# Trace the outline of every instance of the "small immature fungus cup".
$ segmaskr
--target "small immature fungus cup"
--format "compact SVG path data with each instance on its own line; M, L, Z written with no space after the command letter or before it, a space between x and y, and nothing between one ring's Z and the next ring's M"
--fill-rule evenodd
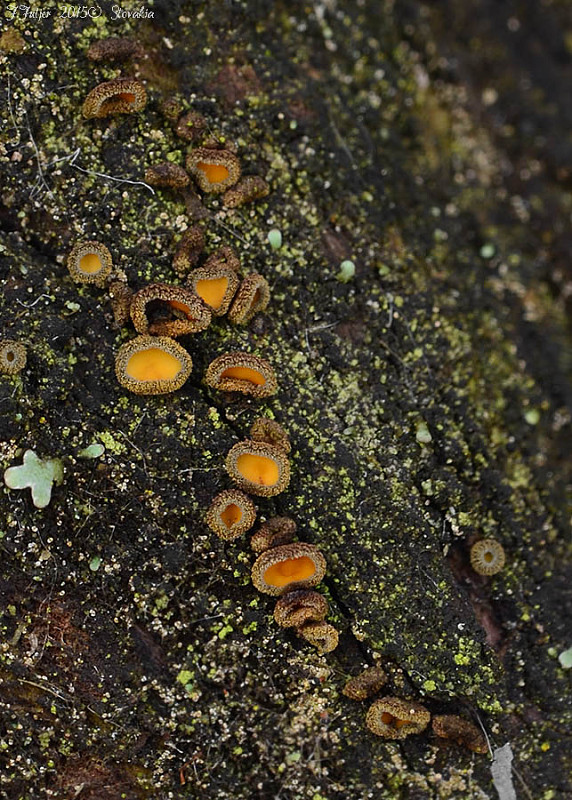
M207 512L206 519L208 525L221 539L232 540L249 530L253 526L256 519L256 509L251 499L245 494L238 490L225 490L217 495L213 500Z
M348 680L342 691L344 695L353 700L362 701L378 693L387 681L387 676L381 667L375 666L364 669L359 675Z
M435 734L442 738L450 740L461 746L477 753L483 754L488 752L487 740L481 730L472 723L456 715L439 715L432 718L432 728Z
M286 593L277 601L274 612L274 619L279 626L285 628L293 627L298 628L309 622L322 622L328 613L329 607L327 600L319 593L310 589L301 589Z
M277 384L274 371L269 363L264 359L252 354L237 352L230 352L217 357L209 364L205 376L205 381L209 387L222 391L240 392L260 399L271 396L277 392Z
M180 277L184 277L189 270L196 264L205 245L205 241L203 232L200 226L195 225L185 231L181 239L178 244L173 260L173 267Z
M76 243L70 253L67 260L67 268L73 280L78 283L94 284L100 287L104 286L107 279L111 273L113 266L111 253L105 245L97 241L89 240Z
M130 318L130 308L133 296L133 292L125 282L121 280L111 281L108 287L108 291L112 310L115 322L117 326L122 327L127 324Z
M240 163L236 155L229 150L220 150L203 147L198 147L191 151L187 158L186 165L187 169L196 181L202 191L209 193L222 193L239 181L241 173Z
M221 316L226 313L238 288L240 281L235 271L227 266L214 264L210 266L205 266L197 268L190 273L186 285L193 290L210 309L214 316Z
M18 373L25 367L27 359L27 352L25 346L21 343L15 340L8 339L0 340L0 373L6 375L14 375Z
M93 42L87 50L87 58L95 62L122 62L134 57L138 58L144 55L144 50L140 43L132 39L121 37L110 37Z
M295 521L287 517L273 517L268 520L252 535L250 543L251 548L257 555L273 547L291 543L293 541L297 527Z
M415 701L392 697L384 697L374 702L368 711L366 717L366 726L375 734L384 738L397 740L406 738L408 735L422 732L428 725L431 717L430 712L423 706Z
M147 94L144 86L137 78L118 78L99 84L89 93L83 104L83 117L88 118L102 118L113 115L134 113L142 110L146 106Z
M192 370L192 358L173 338L143 335L123 344L117 354L115 364L116 377L121 385L138 395L152 395L169 393L178 389L185 383Z
M265 278L261 275L257 273L251 273L244 278L238 289L233 302L228 313L228 317L231 323L245 325L259 312L265 310L268 305L270 298L270 292L268 284Z
M229 208L234 208L264 197L268 195L270 191L270 187L265 180L258 176L245 176L232 188L226 191L223 197L223 205Z
M251 427L250 431L251 439L255 441L259 441L274 445L283 449L285 453L290 453L291 447L288 435L284 428L277 422L271 419L264 417L260 417L255 420Z
M290 480L290 467L288 458L282 449L260 442L255 442L247 440L234 445L226 456L225 466L230 476L242 490L255 495L268 497L277 495L286 489Z
M297 633L309 643L311 644L322 654L331 652L336 649L339 641L339 635L337 630L331 625L323 621L318 622L308 622L297 629Z
M140 333L175 337L205 330L211 322L211 312L195 294L188 288L159 283L148 285L134 295L130 311L132 320L136 330Z
M294 589L311 588L320 583L326 572L326 564L324 556L316 546L308 543L298 542L272 548L262 553L255 562L252 569L252 580L254 585L260 592L275 596L281 595Z
M223 245L215 251L209 255L204 264L205 267L220 266L224 266L228 267L236 272L240 271L240 260L233 248L227 245Z
M488 539L477 541L471 548L470 555L471 565L475 572L481 575L493 575L502 570L505 564L505 553L501 544L494 539Z
M162 162L147 168L145 175L145 182L153 186L164 187L175 189L181 189L186 187L190 183L190 178L186 171L178 165L171 162Z
M204 117L197 112L191 111L181 116L176 123L175 130L175 134L184 140L194 142L201 138L207 129L207 123Z

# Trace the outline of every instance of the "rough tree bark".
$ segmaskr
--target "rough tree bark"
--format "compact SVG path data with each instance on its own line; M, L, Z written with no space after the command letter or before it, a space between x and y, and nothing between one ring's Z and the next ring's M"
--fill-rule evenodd
M571 44L567 1L336 2L185 2L142 6L148 17L116 20L110 3L98 19L62 19L63 5L47 0L41 20L3 8L0 251L3 281L1 335L26 342L29 362L18 378L1 377L2 469L19 464L24 449L65 461L65 479L43 511L33 506L29 492L2 489L0 796L7 798L340 798L495 798L490 758L444 744L428 731L397 744L376 738L363 726L366 706L340 694L346 679L371 663L383 664L391 678L386 692L421 701L433 713L458 713L484 726L492 749L511 743L516 797L548 800L570 796L570 677L557 658L570 644L571 384L570 380ZM72 283L63 260L80 236L104 240L134 289L156 280L177 281L171 262L176 240L198 209L174 192L150 192L140 182L146 166L167 159L183 165L187 147L160 113L161 101L172 95L207 119L210 135L235 145L245 173L264 175L272 187L269 197L231 212L210 196L203 199L207 253L223 243L236 247L246 271L260 270L272 284L271 307L244 330L220 321L185 342L195 362L191 380L173 396L137 397L120 388L113 373L114 352L133 332L115 327L105 291ZM273 623L273 600L257 594L250 583L248 542L220 543L204 524L204 509L227 481L222 459L261 410L279 420L291 435L293 477L287 493L258 503L261 517L282 513L296 518L301 539L321 545L329 566L323 587L341 636L336 652L323 656ZM241 347L268 357L278 374L280 393L264 403L210 392L200 380L213 355ZM85 121L80 114L84 97L99 81L134 71L147 83L150 102L141 114ZM89 43L108 35L136 37L147 53L130 66L95 65L85 58ZM467 558L471 542L492 535L506 548L507 567L490 580L474 574ZM79 451L97 441L106 447L99 459L81 459ZM355 277L340 281L343 260L355 262ZM272 250L268 230L281 230L283 245Z

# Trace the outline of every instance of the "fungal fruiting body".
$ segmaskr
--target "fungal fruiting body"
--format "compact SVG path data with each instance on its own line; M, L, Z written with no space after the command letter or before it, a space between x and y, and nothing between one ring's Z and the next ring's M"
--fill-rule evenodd
M67 268L73 280L79 283L95 284L102 287L111 272L113 265L111 253L105 245L99 242L91 240L76 242L67 259Z
M130 320L130 308L133 296L133 292L124 281L117 280L110 283L108 287L108 291L113 314L116 325L122 327Z
M252 354L237 352L230 352L217 357L209 364L205 376L205 381L210 387L222 391L237 391L258 398L269 397L277 392L277 384L275 374L270 364L264 359Z
M197 182L202 191L209 193L220 193L232 186L239 180L241 172L240 164L236 155L229 150L220 150L203 147L198 147L191 151L186 160L187 169Z
M89 59L96 62L121 62L133 57L141 57L144 53L142 46L135 40L122 37L109 37L104 39L93 42L88 49L86 54Z
M138 395L149 395L169 393L180 388L188 378L192 370L192 358L175 340L165 337L141 335L123 344L117 353L115 365L116 376L121 385Z
M368 711L366 717L366 726L374 733L379 736L390 739L403 739L409 735L422 732L427 726L430 720L430 712L423 706L415 701L392 697L384 697L374 702Z
M159 335L175 337L204 330L211 323L211 312L190 289L161 283L148 285L136 293L131 304L131 317L136 330L143 334L148 333Z
M175 189L181 189L185 187L189 184L190 180L189 176L181 166L171 162L163 162L147 168L145 175L145 181L151 185L161 187L167 187Z
M270 298L270 292L268 284L265 278L261 275L257 273L251 273L244 278L237 291L228 313L229 320L235 324L246 325L254 316L257 313L264 310L268 305Z
M387 681L387 676L381 667L375 666L365 669L358 675L348 680L342 691L344 695L351 699L360 701L369 698L378 692L384 686Z
M280 447L287 453L291 452L291 447L288 435L284 428L277 422L271 419L264 417L256 419L252 425L250 430L251 440L265 442Z
M245 176L232 188L226 191L223 197L223 204L227 207L234 208L264 197L269 194L270 189L265 180L258 176Z
M252 569L252 578L254 586L261 592L271 595L278 596L293 589L310 588L320 583L326 573L326 564L323 554L315 545L299 542L272 548L262 553L255 562Z
M230 476L241 489L251 494L269 497L279 494L288 486L290 478L290 468L288 458L282 449L260 442L255 442L247 440L234 445L228 453L225 463L226 468Z
M327 600L319 593L310 589L301 589L291 591L280 597L276 604L274 612L274 619L279 626L285 628L293 627L298 628L309 622L320 622L325 619L329 608Z
M478 540L471 548L470 555L471 565L477 574L486 575L493 575L499 572L504 567L505 561L505 553L501 544L493 538Z
M235 539L253 526L256 518L256 509L251 499L240 490L225 490L217 495L213 500L207 512L206 519L208 526L221 538L227 540Z
M465 747L470 750L477 753L483 754L488 751L487 741L483 733L472 723L456 715L439 715L432 718L432 728L437 736L456 742L460 746Z
M215 251L209 255L204 264L205 267L220 266L226 266L237 272L240 270L240 261L236 253L233 248L227 245L223 245Z
M273 547L285 544L289 544L293 539L296 532L296 525L295 521L287 517L273 517L265 522L252 536L250 542L251 549L256 553L259 554Z
M21 343L17 341L9 339L0 340L0 373L7 375L13 375L18 373L25 367L27 359L27 354L25 346Z
M197 141L203 134L207 127L206 121L202 115L196 112L191 111L181 116L176 123L175 130L176 135L187 141Z
M297 633L316 648L319 653L327 653L331 652L337 647L339 640L339 635L337 630L331 625L323 620L318 622L308 622L297 629Z
M216 316L223 316L227 311L239 285L239 279L234 270L227 266L214 264L210 266L205 266L197 268L190 273L187 284L211 310L212 314Z
M184 232L182 237L178 244L173 260L173 267L179 276L183 277L197 262L205 244L204 234L201 227L197 226L193 226Z
M98 85L89 93L83 104L83 117L88 118L101 118L117 114L126 114L138 112L145 107L147 97L144 85L137 78L117 78Z

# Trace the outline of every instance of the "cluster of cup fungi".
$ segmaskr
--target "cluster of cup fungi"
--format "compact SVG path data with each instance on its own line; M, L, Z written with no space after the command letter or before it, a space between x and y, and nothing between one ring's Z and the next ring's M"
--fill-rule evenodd
M163 394L179 389L191 374L192 358L176 338L206 330L213 317L226 315L231 323L245 325L269 304L270 295L267 281L258 272L239 277L240 262L232 249L224 245L197 267L205 244L202 228L195 224L184 233L173 259L173 268L185 285L153 283L133 293L122 270L115 269L109 248L97 240L80 241L73 247L66 264L74 281L107 288L115 320L120 327L131 320L138 335L120 347L115 362L117 380L127 389L139 395ZM273 616L279 627L292 629L321 653L333 652L338 643L338 631L325 620L329 609L327 599L314 589L325 576L326 562L318 546L295 540L297 525L290 517L273 517L263 522L250 537L250 546L256 558L252 568L252 583L258 591L277 598ZM277 495L289 486L291 445L286 431L275 421L261 416L251 425L250 438L234 445L226 456L225 468L236 487L217 493L206 513L206 524L223 540L235 540L256 526L257 511L251 496L265 498ZM148 167L144 177L148 184L185 191L193 179L201 192L222 194L223 205L232 208L268 195L269 187L260 176L241 176L241 166L236 153L206 138L207 123L199 113L183 110L177 100L167 100L161 109L179 137L194 145L186 158L186 170L170 161ZM229 352L216 357L206 369L205 381L209 387L226 392L239 392L260 400L278 391L273 367L264 359L251 353ZM432 719L429 710L414 700L385 696L375 700L366 714L366 726L375 734L392 740L423 731ZM135 77L120 77L97 85L88 95L82 108L85 119L142 111L148 98L144 84ZM486 738L474 724L454 715L437 715L432 718L433 733L481 754L487 751ZM93 43L86 54L93 61L123 62L143 55L140 45L132 40L112 38ZM470 559L475 572L488 576L501 570L506 558L502 547L495 539L482 539L471 546ZM342 692L350 699L362 701L377 695L388 679L381 667L371 667L349 680ZM15 340L0 340L0 372L12 376L26 365L26 347Z

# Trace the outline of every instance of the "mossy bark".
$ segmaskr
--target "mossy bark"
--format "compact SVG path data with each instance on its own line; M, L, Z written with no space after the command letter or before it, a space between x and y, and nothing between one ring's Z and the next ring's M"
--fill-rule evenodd
M569 224L570 200L569 86L571 43L563 23L567 3L519 3L512 16L492 2L400 3L185 2L142 6L148 17L116 20L110 3L98 19L64 19L60 4L47 0L43 20L2 11L1 92L8 119L0 143L1 201L2 335L27 343L28 363L18 377L1 377L2 468L19 464L24 450L65 461L65 478L45 510L33 507L29 493L2 488L2 595L0 797L111 798L494 798L489 758L444 745L428 731L398 744L375 738L364 726L366 707L341 695L345 680L369 664L383 664L391 678L384 692L422 702L433 713L457 713L484 726L493 748L511 742L518 797L563 798L570 794L570 677L557 658L570 644L571 385ZM199 217L211 252L222 244L236 247L245 271L260 271L272 285L270 308L244 329L217 319L206 332L182 340L195 362L192 377L175 395L139 397L122 390L113 374L114 353L134 332L115 327L105 290L73 283L65 267L65 255L80 237L104 241L134 290L152 281L179 282L171 262L180 234ZM204 513L214 495L229 484L223 457L262 412L287 428L293 445L291 486L275 499L256 499L260 516L292 515L301 540L321 545L329 566L323 586L341 643L325 657L273 623L273 599L256 594L248 577L252 558L246 541L222 543L205 526ZM272 188L268 198L227 211L215 195L194 199L141 184L146 167L167 159L184 167L187 146L160 112L161 102L172 95L207 119L207 135L236 148L244 173L264 176ZM279 379L279 393L266 402L212 392L201 379L214 356L241 348L269 358ZM136 73L146 82L150 102L138 115L84 121L82 101L98 81ZM89 43L105 36L131 36L147 54L121 66L92 64L85 56ZM494 578L479 577L469 568L469 545L487 535L504 546L508 565ZM103 457L81 459L80 452L96 441L106 446ZM267 242L271 228L283 235L279 250ZM356 263L351 279L339 266L345 259Z

